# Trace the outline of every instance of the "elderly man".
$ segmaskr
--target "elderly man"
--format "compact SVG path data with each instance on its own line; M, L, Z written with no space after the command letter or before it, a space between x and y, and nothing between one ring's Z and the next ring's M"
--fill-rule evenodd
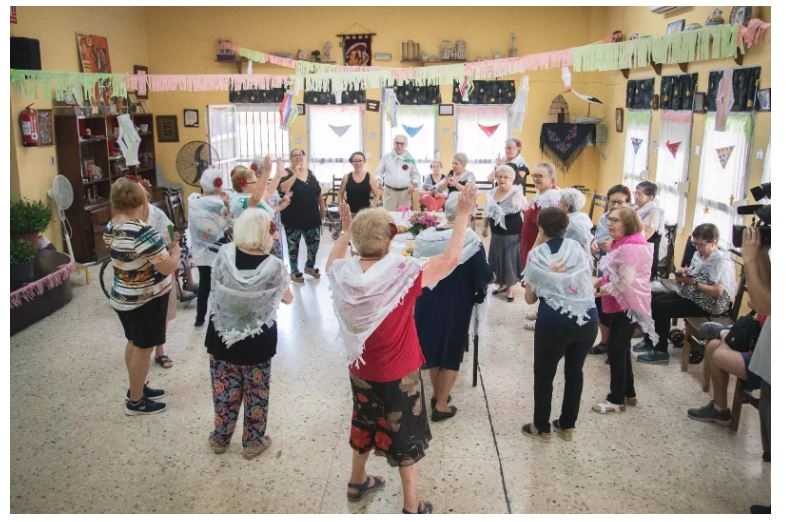
M386 154L382 157L376 172L376 177L384 182L383 199L384 208L390 211L396 211L401 204L411 209L412 199L412 191L419 186L421 177L414 159L407 150L408 140L405 135L397 135L394 139L394 151Z

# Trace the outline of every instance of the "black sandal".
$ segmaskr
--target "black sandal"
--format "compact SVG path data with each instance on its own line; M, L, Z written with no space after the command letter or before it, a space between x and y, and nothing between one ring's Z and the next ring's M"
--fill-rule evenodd
M358 493L347 493L347 497L349 501L355 502L360 500L369 494L382 489L385 485L385 481L382 477L367 475L367 478L364 483L356 484L358 483L348 483L346 487L356 489ZM374 483L370 484L371 479L374 479Z
M154 358L155 362L161 366L163 368L168 369L172 367L173 365L171 358L165 354L160 355L162 356L157 356Z
M433 510L433 505L428 501L420 501L416 512L412 512L405 509L407 508L402 509L402 514L431 514Z

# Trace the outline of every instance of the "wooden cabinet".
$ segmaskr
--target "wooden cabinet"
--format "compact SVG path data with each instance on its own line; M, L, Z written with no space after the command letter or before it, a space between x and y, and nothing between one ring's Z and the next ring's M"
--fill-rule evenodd
M72 229L72 243L76 260L81 263L102 260L108 253L102 241L103 229L111 217L109 198L112 181L123 175L132 174L148 180L154 187L156 180L156 168L154 142L154 123L152 114L133 114L132 119L141 139L138 153L139 165L128 167L117 143L118 128L117 115L78 116L70 114L55 115L55 130L58 173L68 178L73 188L74 202L65 212Z

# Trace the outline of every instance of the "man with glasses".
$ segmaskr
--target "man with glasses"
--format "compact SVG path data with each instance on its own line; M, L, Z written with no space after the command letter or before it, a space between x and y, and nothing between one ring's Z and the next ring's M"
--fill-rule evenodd
M378 179L382 180L384 184L383 197L383 207L389 211L396 211L402 205L411 209L412 201L412 191L419 186L421 177L414 159L407 150L408 140L405 135L396 135L394 139L394 150L382 157L375 174Z

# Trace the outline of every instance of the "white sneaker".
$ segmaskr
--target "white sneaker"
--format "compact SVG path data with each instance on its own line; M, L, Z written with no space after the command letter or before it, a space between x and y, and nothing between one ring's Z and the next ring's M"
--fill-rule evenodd
M532 320L533 321L528 321L524 323L524 329L529 330L535 330L536 321Z
M529 321L533 321L537 319L537 311L530 311L525 313L525 319Z

